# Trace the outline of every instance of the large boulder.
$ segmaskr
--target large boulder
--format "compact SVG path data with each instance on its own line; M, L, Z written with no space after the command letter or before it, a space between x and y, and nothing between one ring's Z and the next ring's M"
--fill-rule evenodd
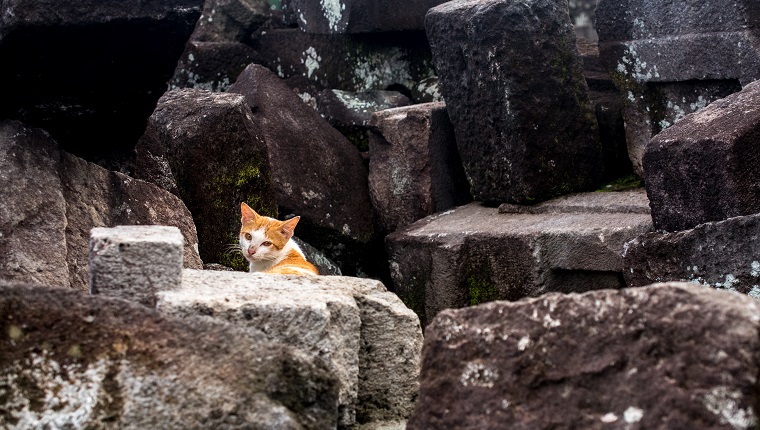
M740 92L714 103L702 110L686 117L677 124L658 134L647 146L643 161L645 182L652 209L652 216L656 229L670 231L690 229L702 223L760 212L760 149L756 144L760 130L760 80L748 85Z
M218 318L255 333L262 331L269 340L282 342L325 360L330 364L339 380L339 427L348 428L355 424L390 423L406 420L413 409L418 391L419 356L422 343L422 333L417 316L378 281L346 277L307 277L185 270L180 288L159 293L158 310L169 315L184 317L202 314Z
M460 157L457 151L453 128L449 120L445 103L437 102L385 110L374 113L371 122L374 130L369 137L370 160L369 169L370 194L379 225L385 231L391 232L431 214L467 203L472 200Z
M651 232L638 237L625 244L624 260L626 285L633 287L647 285L654 282L675 281L686 281L739 292L760 298L760 214L736 217L724 221L701 224L693 229L670 233Z
M95 227L129 224L152 224L171 225L179 228L184 238L184 266L198 269L203 266L197 251L198 240L192 216L180 199L152 184L115 172L107 170L58 149L56 142L44 131L26 126L16 121L0 122L0 201L4 202L0 209L0 277L23 282L35 282L84 290L88 290L88 259L90 230Z
M533 203L593 186L600 178L602 166L596 119L591 107L566 0L539 0L528 3L493 0L463 0L449 2L431 9L426 16L426 28L440 82L440 88L456 133L456 139L474 198L480 201L522 203Z
M296 12L298 26L305 32L326 34L341 33L358 33L403 31L424 29L424 17L427 10L447 0L400 0L378 3L372 0L349 0L325 1L291 0L287 3L289 8Z
M301 216L298 232L300 238L325 252L338 263L345 274L354 274L355 270L349 270L345 261L370 241L373 234L373 218L367 182L367 170L358 149L307 105L302 102L274 73L261 65L249 65L231 88L229 92L242 94L254 113L252 119L260 131L272 171L272 178L276 200L282 215L293 214Z
M240 253L229 253L231 245L237 244L240 228L240 203L245 202L262 215L277 216L277 211L268 158L261 129L254 121L251 111L243 97L237 94L215 93L203 90L185 89L167 92L160 100L150 119L148 132L137 148L138 158L135 175L160 184L176 185L176 191L192 214L198 229L199 251L203 261L221 263L242 269L248 266ZM172 178L152 176L168 170Z
M583 193L533 206L505 205L499 209L473 203L430 216L390 234L386 239L395 291L408 306L416 311L424 325L429 324L437 313L447 308L458 308L495 300L516 300L549 292L580 292L592 289L618 289L624 287L622 251L624 243L650 230L652 225L644 192L640 189L626 192Z
M553 294L514 303L496 302L464 309L443 311L427 329L423 351L420 399L408 426L410 430L436 428L479 429L554 429L559 428L614 429L753 429L757 427L757 375L760 370L759 304L752 298L685 283L674 283L613 291L609 290L567 295Z
M45 428L110 428L133 429L166 428L206 429L335 429L337 422L337 381L323 361L281 344L267 341L263 335L252 330L242 331L221 322L202 317L175 319L124 300L82 295L76 292L35 286L0 285L0 312L3 316L0 339L0 385L3 395L3 407L0 411L0 427L10 429Z
M743 85L760 78L760 57L757 40L760 6L754 0L630 0L626 1L600 0L596 13L596 24L599 35L600 58L610 73L626 103L625 111L626 131L629 153L636 173L643 178L645 174L642 161L647 143L656 134L682 119L685 115L704 107L714 101L740 90Z
M0 118L13 118L46 130L54 136L64 150L91 160L122 158L127 157L145 128L145 121L161 96L201 12L203 0L179 0L124 2L105 2L98 0L20 0L1 2L0 7L0 75L2 99L0 106Z

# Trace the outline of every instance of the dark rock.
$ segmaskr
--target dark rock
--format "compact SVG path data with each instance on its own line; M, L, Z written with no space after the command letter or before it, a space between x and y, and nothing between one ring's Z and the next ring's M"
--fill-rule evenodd
M338 265L332 261L320 251L307 243L295 237L291 238L295 241L303 252L307 260L316 266L320 275L325 275L340 276L342 273Z
M192 214L198 229L199 251L204 261L222 263L242 270L248 265L238 252L230 252L230 245L237 244L240 228L240 203L244 201L262 215L277 216L277 208L263 135L243 97L237 94L215 93L202 90L183 89L168 92L162 97L150 119L154 131L140 142L138 165L154 165L152 169L145 167L135 171L139 177L142 171L149 172L164 171L168 168L175 179L178 192Z
M301 101L274 73L259 65L249 65L229 91L243 95L253 111L253 121L261 131L271 167L276 199L282 215L293 214L301 216L297 233L300 238L321 250L341 265L343 272L348 274L340 257L327 249L361 246L368 243L373 233L372 211L367 184L367 171L357 149L315 111Z
M602 429L749 429L757 427L757 401L756 376L759 370L758 303L752 298L685 283L671 283L618 291L595 291L580 295L552 294L515 303L497 302L469 308L443 311L426 330L423 351L420 398L408 425L409 430L436 428L479 429L528 429L535 430L565 428Z
M756 40L759 29L760 4L751 0L733 1L665 1L633 0L627 1L601 0L596 12L601 60L612 76L626 103L625 115L628 149L636 174L643 177L642 158L647 144L652 137L688 114L706 106L713 101L740 90L742 86L760 77L760 57Z
M192 216L180 199L152 184L110 171L59 150L55 141L42 130L28 127L16 121L6 121L0 123L0 199L4 203L0 208L0 278L23 282L36 282L84 290L89 289L88 268L89 238L91 228L136 224L177 226L184 236L184 267L199 268L203 266L197 252L197 236Z
M213 91L226 91L246 66L251 63L259 62L259 56L250 46L237 42L189 42L178 64L173 77L169 82L170 89L191 88Z
M383 110L411 105L411 100L406 96L396 91L371 91L356 93L339 90L323 90L317 96L317 111L335 128L353 126L368 126L373 113Z
M0 78L3 101L0 105L0 118L18 119L30 125L48 130L66 151L109 166L126 158L143 132L147 118L163 92L199 16L203 0L184 0L121 2L103 2L99 0L21 0L0 3Z
M598 35L594 26L595 18L595 11L597 6L598 0L569 0L568 4L570 17L574 27L576 35L579 39L582 38L593 41L598 40Z
M203 11L190 40L206 42L246 42L251 34L264 24L270 15L270 6L267 0L206 0L203 7Z
M371 0L316 1L298 0L289 0L289 7L296 12L298 26L307 33L319 33L323 34L346 33L391 32L397 31L418 30L424 29L424 20L425 14L430 8L442 3L447 0L406 0L388 1L381 3Z
M686 117L677 124L658 134L647 146L643 160L646 188L651 203L653 220L656 229L670 231L685 230L706 222L717 221L736 216L760 213L760 151L756 143L760 135L760 81L748 85L741 92L714 103L702 110Z
M456 146L453 128L449 120L445 104L439 102L385 110L375 113L372 118L372 124L376 131L370 134L370 163L369 178L370 194L378 223L383 230L390 232L427 216L472 201L469 188Z
M693 282L717 288L738 291L760 299L760 214L731 218L724 221L702 224L693 229L672 233L648 233L638 237L627 243L623 254L625 269L624 274L627 285L633 287L647 285L654 282L675 281L684 281Z
M411 98L416 103L424 103L439 102L444 101L439 90L439 81L436 75L432 77L426 78L418 82L416 86L412 87L411 92Z
M648 213L646 196L642 190L622 192L576 194L556 202L546 202L541 213L508 213L474 203L430 216L390 234L386 239L395 291L408 306L417 312L423 324L429 324L437 313L446 308L458 308L494 300L517 300L550 292L581 292L593 289L624 288L622 252L624 243L652 229L651 219Z
M376 90L408 90L416 86L419 81L435 75L431 60L430 47L424 32L385 33L374 35L353 36L349 35L320 35L305 33L297 29L277 29L263 31L256 37L253 47L262 55L262 64L285 79L298 75L316 82L324 89L336 89L354 92Z
M602 164L596 121L589 99L566 2L555 0L541 0L530 3L481 0L477 1L453 1L431 9L426 16L426 25L443 96L456 131L457 142L474 198L481 201L521 203L535 202L593 186L600 177Z
M62 428L137 428L293 429L334 429L337 422L337 381L325 363L282 344L266 341L263 335L236 329L227 324L201 317L171 318L130 302L57 289L0 285L0 312L3 316L0 344L0 382L4 388L4 406L0 413L0 424L3 428L24 427L47 427L47 422Z

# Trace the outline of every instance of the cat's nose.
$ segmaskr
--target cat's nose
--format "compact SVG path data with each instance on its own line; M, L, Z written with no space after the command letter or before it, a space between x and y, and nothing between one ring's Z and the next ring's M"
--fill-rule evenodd
M256 249L254 248L248 248L248 250L247 251L250 256L254 255L256 253Z

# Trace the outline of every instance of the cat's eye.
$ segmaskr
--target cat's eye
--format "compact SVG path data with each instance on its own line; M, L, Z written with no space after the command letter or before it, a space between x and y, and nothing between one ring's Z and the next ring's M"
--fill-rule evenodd
M267 246L267 247L272 245L272 242L268 241L264 241L261 245L263 246Z
M251 240L252 238L251 234L246 232L244 236L246 240Z

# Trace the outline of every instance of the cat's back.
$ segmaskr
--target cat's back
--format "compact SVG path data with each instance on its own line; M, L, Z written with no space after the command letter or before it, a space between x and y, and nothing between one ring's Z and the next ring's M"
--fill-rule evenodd
M298 248L293 243L294 247L289 250L287 256L281 261L263 273L277 274L300 275L319 275L317 268L314 265L307 261Z

